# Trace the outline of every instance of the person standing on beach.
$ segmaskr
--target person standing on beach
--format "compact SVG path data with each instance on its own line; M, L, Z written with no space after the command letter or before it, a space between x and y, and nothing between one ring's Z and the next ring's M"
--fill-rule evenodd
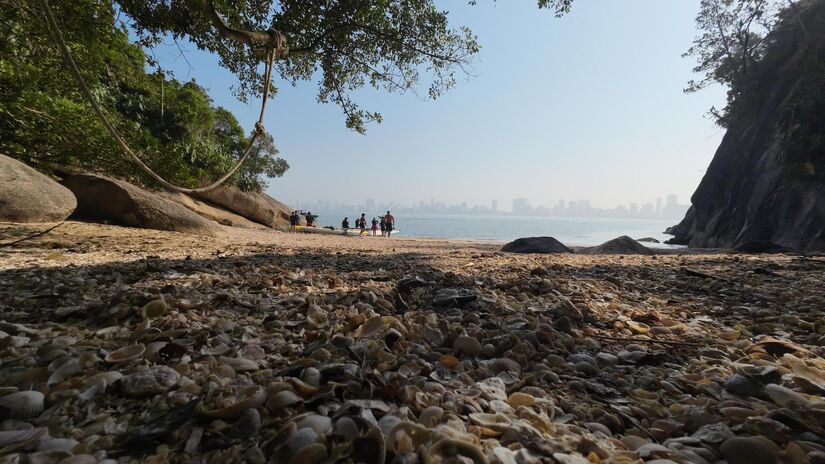
M314 220L315 218L310 211L308 211L305 216L307 224L307 227L313 227L314 225Z
M362 213L358 225L360 229L360 234L365 236L366 232L366 220L365 213Z
M376 237L378 228L379 221L374 217L371 222L371 235Z
M386 228L385 217L383 216L381 216L379 226L380 224L380 231L382 236L384 236Z
M290 222L289 232L293 233L297 231L297 227L299 224L300 219L298 214L297 211L293 211L289 218Z
M345 217L342 222L341 226L342 228L345 232L348 231L349 227L350 227L348 219L348 217Z
M390 237L392 232L395 221L394 217L392 216L389 210L388 210L384 218L385 223L386 235L388 237Z

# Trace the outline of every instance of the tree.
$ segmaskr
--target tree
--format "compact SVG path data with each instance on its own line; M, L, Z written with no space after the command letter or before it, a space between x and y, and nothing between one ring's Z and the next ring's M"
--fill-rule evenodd
M64 29L64 34L84 72L84 77L122 135L140 151L144 161L176 183L193 186L223 174L245 150L249 139L232 114L221 108L215 108L206 92L195 82L182 83L161 73L147 74L144 69L146 56L141 48L130 43L126 30L115 27L115 11L110 3L93 0L74 0L55 7L62 18L73 18ZM22 0L0 10L0 22L5 32L0 38L0 151L44 170L75 168L117 176L151 186L155 183L125 159L78 91L77 83L68 77L61 55L54 46L40 11ZM289 167L269 141L230 181L246 189L257 189L265 185L265 176L277 177Z
M347 128L363 133L367 122L381 122L381 113L362 109L352 98L352 92L367 85L391 92L405 92L412 89L426 76L429 97L435 99L455 84L457 74L465 73L479 47L477 38L467 27L450 27L447 11L438 10L432 0L333 0L321 1L287 0L278 1L184 0L172 2L160 0L118 0L121 9L133 19L133 26L139 37L138 43L150 47L169 35L175 38L186 36L199 47L219 55L221 64L238 77L237 95L243 99L261 93L263 78L258 66L268 46L288 45L288 52L278 61L276 71L283 80L290 83L318 79L318 102L337 104L345 114ZM553 9L558 15L568 11L573 0L538 0L539 7Z

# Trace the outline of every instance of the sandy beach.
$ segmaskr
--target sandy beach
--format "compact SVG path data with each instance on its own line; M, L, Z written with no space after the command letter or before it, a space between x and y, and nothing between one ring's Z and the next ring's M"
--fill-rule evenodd
M71 453L129 462L149 457L156 462L331 462L346 448L366 462L381 457L426 456L429 462L554 462L634 462L711 462L759 445L777 456L825 451L822 393L825 389L825 323L819 311L825 302L825 258L712 253L642 256L516 255L497 252L501 244L436 240L338 237L231 229L214 238L69 221L48 234L0 250L0 384L9 391L38 391L44 399L30 435L13 443L12 456L71 445ZM43 225L0 225L4 243L44 229Z

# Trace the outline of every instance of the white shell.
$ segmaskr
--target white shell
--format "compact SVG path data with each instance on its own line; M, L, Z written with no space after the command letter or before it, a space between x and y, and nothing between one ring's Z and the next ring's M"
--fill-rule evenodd
M43 412L45 404L45 397L41 392L35 391L22 391L0 397L0 418L15 419L24 420L38 416Z

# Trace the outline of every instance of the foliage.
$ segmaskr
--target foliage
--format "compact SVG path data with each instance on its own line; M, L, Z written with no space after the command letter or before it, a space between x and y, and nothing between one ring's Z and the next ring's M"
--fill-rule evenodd
M767 99L778 99L778 135L786 170L796 178L820 181L825 178L825 23L825 0L788 0L770 2L766 0L703 0L697 23L701 32L687 54L698 58L696 71L704 74L703 80L689 82L688 91L696 91L712 83L723 84L729 88L726 107L720 110L710 109L722 127L730 127L738 120L751 121Z
M701 32L695 38L692 45L683 56L695 56L698 62L693 71L704 76L699 80L691 80L685 91L691 93L702 89L712 84L721 84L729 88L727 107L721 109L711 108L710 113L723 128L729 125L731 116L742 95L746 93L751 84L754 65L763 57L768 43L766 39L775 26L779 0L702 0L696 20L697 29Z
M63 22L64 33L89 85L110 116L117 129L151 167L174 183L194 186L223 174L245 150L249 140L232 114L221 108L215 108L205 91L194 82L182 83L158 73L147 74L144 69L146 58L140 47L130 43L126 31L115 27L115 12L111 3L94 0L74 0L52 5L59 18L72 18ZM69 76L40 13L35 7L21 1L0 9L0 23L6 33L0 37L0 151L46 170L67 166L105 173L150 185L154 182L124 157L80 94L75 81ZM254 162L248 163L230 180L246 190L263 187L263 176L279 176L288 168L270 140L258 153Z

